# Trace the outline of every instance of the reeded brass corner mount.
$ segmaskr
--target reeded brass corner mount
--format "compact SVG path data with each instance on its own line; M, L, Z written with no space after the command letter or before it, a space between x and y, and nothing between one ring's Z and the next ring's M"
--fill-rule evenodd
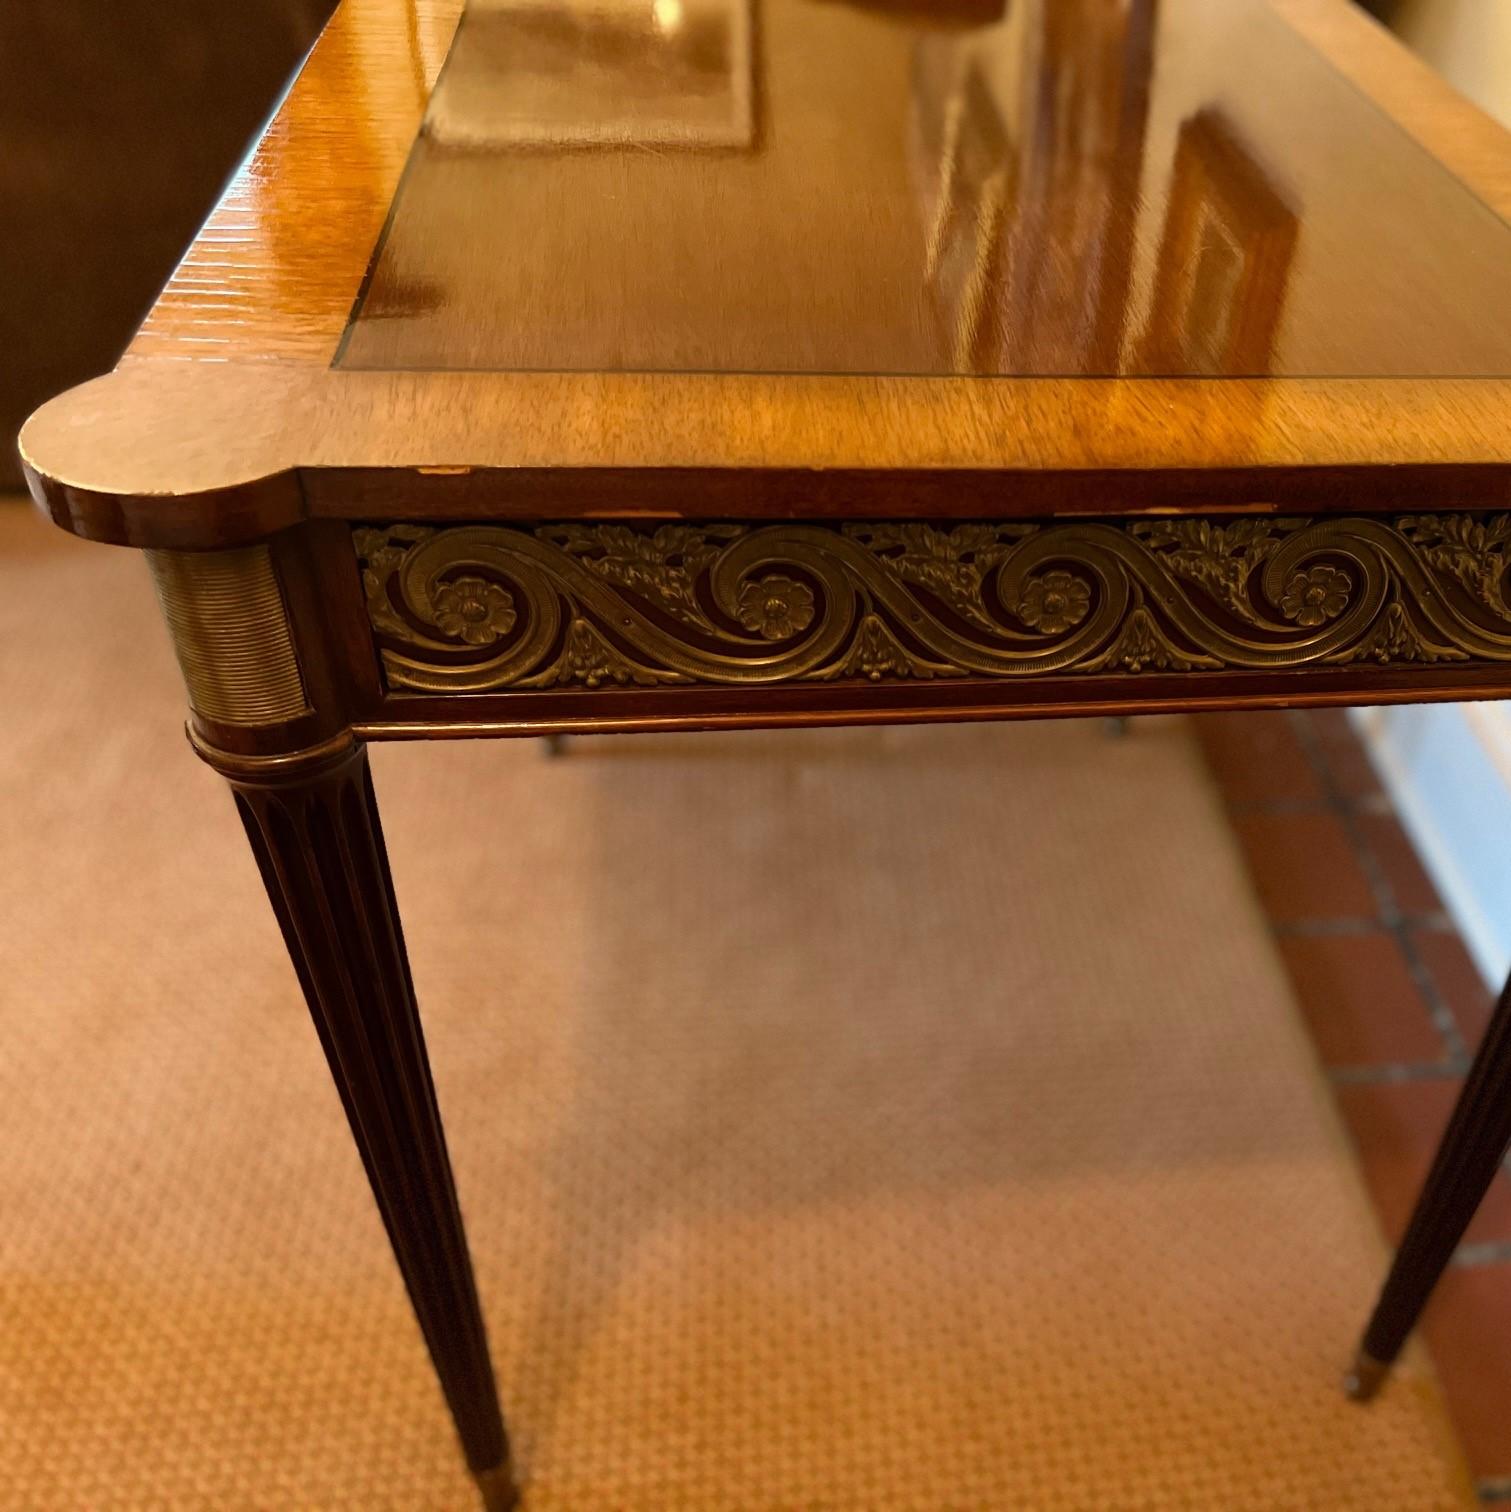
M281 724L310 712L286 608L269 548L264 544L230 550L204 553L154 550L145 552L195 714L216 723L257 727Z

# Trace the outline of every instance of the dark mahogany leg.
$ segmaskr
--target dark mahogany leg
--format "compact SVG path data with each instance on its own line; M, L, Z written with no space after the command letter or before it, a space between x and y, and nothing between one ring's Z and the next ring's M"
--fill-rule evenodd
M282 762L239 763L226 774L300 981L468 1461L490 1512L502 1512L518 1503L475 1284L420 1024L364 746L339 739L332 748Z
M1446 1131L1353 1366L1344 1383L1348 1392L1365 1401L1379 1389L1495 1176L1511 1142L1511 984L1504 989Z

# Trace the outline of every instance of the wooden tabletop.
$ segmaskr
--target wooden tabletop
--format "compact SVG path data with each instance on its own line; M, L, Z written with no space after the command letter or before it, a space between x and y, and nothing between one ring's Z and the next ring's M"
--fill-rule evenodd
M1511 485L1511 141L1343 0L472 0L347 0L115 372L45 406L22 435L37 495L78 534L141 545L210 546L255 539L310 515L428 518L927 515L970 516L1305 505L1309 511L1503 506Z

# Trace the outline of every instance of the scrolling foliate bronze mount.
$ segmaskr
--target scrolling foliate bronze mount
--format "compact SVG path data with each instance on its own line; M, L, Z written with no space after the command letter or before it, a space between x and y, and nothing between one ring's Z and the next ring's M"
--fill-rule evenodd
M366 527L354 531L369 611L390 689L432 693L679 684L744 686L850 680L1025 678L1082 674L1319 668L1357 663L1511 662L1511 608L1506 592L1511 516L1454 514L1364 518L1242 517L1028 523L724 524Z

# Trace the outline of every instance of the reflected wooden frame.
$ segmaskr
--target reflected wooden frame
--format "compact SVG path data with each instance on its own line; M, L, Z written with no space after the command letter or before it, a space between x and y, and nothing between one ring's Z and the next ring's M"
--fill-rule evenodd
M569 15L556 0L470 0L420 129L440 145L465 150L524 150L639 146L745 149L755 144L755 126L751 0L607 0ZM691 80L703 85L699 49L715 38L725 67L717 112ZM593 67L529 71L527 49L519 44L533 32L539 48L576 61L587 53ZM680 57L687 65L689 88L679 95L666 88L669 61ZM603 46L583 48L583 32L601 32ZM553 25L565 29L559 40L549 33Z
M1008 129L978 62L967 55L952 93L943 105L943 141L937 173L934 213L925 248L925 279L941 311L955 368L963 372L975 371L988 333L984 328L992 283L1001 260L1007 212L1016 192L1016 162L1009 151ZM922 97L914 109L925 108Z
M1171 372L1258 376L1267 372L1285 304L1285 289L1297 245L1299 220L1275 183L1217 108L1207 108L1190 117L1180 129L1152 308L1140 350L1139 370L1153 374Z

